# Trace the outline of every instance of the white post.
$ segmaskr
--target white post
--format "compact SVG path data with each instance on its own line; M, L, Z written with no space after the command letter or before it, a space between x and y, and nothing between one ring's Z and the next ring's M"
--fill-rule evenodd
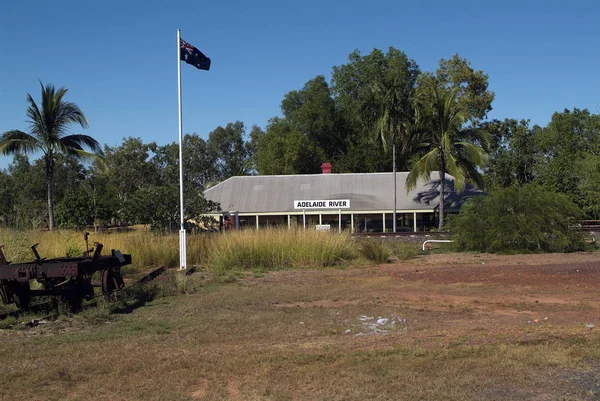
M413 231L416 232L417 232L417 214L415 211L413 214Z
M177 33L177 60L178 82L178 101L179 123L179 162L180 184L180 270L185 270L187 257L186 246L186 232L184 226L184 209L183 186L183 168L182 145L182 141L183 137L182 132L182 102L181 79L181 66L180 43L180 31L178 28Z
M306 229L306 218L305 211L303 208L303 227L305 231Z
M383 224L382 226L384 234L386 231L386 226L385 213L382 214L383 218Z
M353 235L354 233L354 214L352 213L350 214L351 218L351 231Z
M341 233L342 225L341 218L342 214L341 213L341 209L339 209L339 233Z

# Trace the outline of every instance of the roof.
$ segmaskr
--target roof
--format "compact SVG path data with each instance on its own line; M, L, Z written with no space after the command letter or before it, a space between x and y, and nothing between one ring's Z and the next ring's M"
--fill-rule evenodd
M350 211L391 211L393 207L393 173L380 173L319 174L307 175L274 175L240 176L232 177L204 191L205 198L219 203L223 211L236 211L242 213L292 213L300 211L294 208L294 201L307 200L350 200ZM405 184L408 172L397 172L397 210L430 211L439 206L439 178L426 182L419 178L414 189L407 194ZM446 205L461 204L468 196L482 193L470 185L459 195L454 192L453 177L446 175L447 190ZM432 178L439 177L439 172L432 172Z

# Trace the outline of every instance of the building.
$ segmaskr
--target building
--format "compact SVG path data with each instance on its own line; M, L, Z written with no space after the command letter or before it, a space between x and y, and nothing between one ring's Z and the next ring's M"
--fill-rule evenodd
M330 174L331 165L323 163L323 174L303 175L240 176L230 178L204 191L205 198L219 203L225 215L215 212L212 216L232 225L236 218L241 228L248 227L256 228L278 226L316 228L357 232L392 232L393 223L393 173L364 173ZM405 183L408 172L397 172L397 232L427 231L433 227L437 227L439 202L439 172L434 172L430 182L419 180L415 188L407 193ZM462 193L454 192L453 177L446 175L446 212L456 212L468 197L483 193L468 185Z

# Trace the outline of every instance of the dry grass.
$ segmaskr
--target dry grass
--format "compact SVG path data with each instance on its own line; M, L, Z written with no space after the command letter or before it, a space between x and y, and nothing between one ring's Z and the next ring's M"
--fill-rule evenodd
M281 271L258 274L246 273L240 281L220 285L199 273L186 278L186 295L160 298L130 313L111 317L106 323L80 316L33 328L0 331L0 399L13 400L327 400L579 400L596 400L600 370L600 334L584 327L585 319L600 319L600 305L587 300L594 291L563 285L558 296L554 288L498 285L484 277L476 284L424 282L446 267L428 267L422 264L361 268ZM574 302L563 304L533 301L550 295ZM526 322L539 314L550 319L536 325ZM512 296L519 300L522 311L514 311ZM541 279L543 270L531 275L533 281ZM389 319L387 324L373 325L379 319ZM525 298L526 293L536 293L536 298ZM498 299L505 299L506 305L498 305Z
M220 274L230 271L251 270L276 270L284 268L311 268L331 266L348 262L358 257L353 240L349 235L343 234L281 229L269 229L258 231L229 232L225 234L206 234L188 235L187 240L188 265L201 267ZM179 234L157 235L140 229L129 232L111 233L103 232L90 234L89 241L90 248L95 241L103 244L105 254L113 248L133 255L133 263L129 271L145 271L151 266L175 267L179 265ZM39 243L37 250L41 256L49 258L80 255L86 248L82 233L71 231L17 231L0 229L0 244L4 244L7 257L15 263L31 260L33 256L30 247L35 243Z

